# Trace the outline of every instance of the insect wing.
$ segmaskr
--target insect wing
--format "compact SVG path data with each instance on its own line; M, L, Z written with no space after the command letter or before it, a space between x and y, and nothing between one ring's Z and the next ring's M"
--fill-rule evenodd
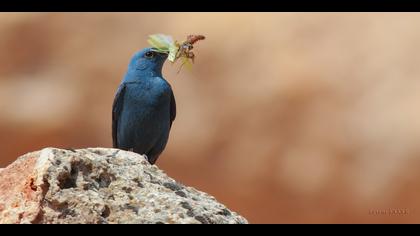
M171 36L162 34L157 34L156 37L159 38L160 41L164 43L164 44L168 46L168 48L173 47L171 46L175 45L174 41Z
M156 48L162 50L168 51L172 44L170 40L173 39L169 36L164 35L162 34L155 34L149 36L148 42L151 46ZM173 43L173 40L172 41Z
M177 47L170 47L169 50L168 60L172 62L175 62L177 53L178 53L179 48Z
M189 58L185 57L182 57L182 62L188 70L191 70L192 68L192 64Z

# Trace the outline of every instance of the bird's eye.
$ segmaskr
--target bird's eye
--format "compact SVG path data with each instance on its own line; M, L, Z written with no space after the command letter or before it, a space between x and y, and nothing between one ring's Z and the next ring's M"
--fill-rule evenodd
M151 51L149 51L145 53L145 57L148 58L153 58L155 56L155 52Z

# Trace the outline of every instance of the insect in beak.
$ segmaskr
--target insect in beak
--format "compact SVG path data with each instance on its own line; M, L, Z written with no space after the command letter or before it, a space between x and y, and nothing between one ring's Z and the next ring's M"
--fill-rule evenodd
M193 52L192 53L193 46L197 41L204 40L206 36L200 35L191 35L187 36L187 40L181 43L181 44L173 40L171 36L160 34L150 35L148 42L154 47L156 52L165 53L168 60L173 63L180 59L183 61L178 72L178 74L180 70L185 64L187 67L191 67L191 65L194 61L195 56Z

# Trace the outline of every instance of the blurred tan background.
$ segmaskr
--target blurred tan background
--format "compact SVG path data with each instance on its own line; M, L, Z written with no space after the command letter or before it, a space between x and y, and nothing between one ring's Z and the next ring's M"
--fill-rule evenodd
M169 13L0 13L0 167L5 167L22 154L49 146L78 148L102 146L111 148L111 108L115 91L134 52L147 46L146 39L149 34L160 33L169 34L182 41L190 33L204 34L208 38L195 46L196 62L191 71L183 70L177 75L178 65L165 64L164 75L175 91L178 111L167 148L156 164L177 180L212 194L230 208L245 216L252 223L341 223L420 222L420 14L374 13ZM405 210L407 214L389 214L389 209Z

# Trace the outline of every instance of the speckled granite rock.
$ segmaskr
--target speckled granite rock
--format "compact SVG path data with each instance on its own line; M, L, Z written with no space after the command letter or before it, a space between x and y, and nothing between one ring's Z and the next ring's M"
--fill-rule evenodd
M170 178L154 165L150 165L141 155L116 149L94 148L74 150L67 150L51 148L47 148L40 151L26 154L7 167L0 170L0 223L222 223L247 223L246 219L231 211L208 194L198 191L191 187L187 187Z

